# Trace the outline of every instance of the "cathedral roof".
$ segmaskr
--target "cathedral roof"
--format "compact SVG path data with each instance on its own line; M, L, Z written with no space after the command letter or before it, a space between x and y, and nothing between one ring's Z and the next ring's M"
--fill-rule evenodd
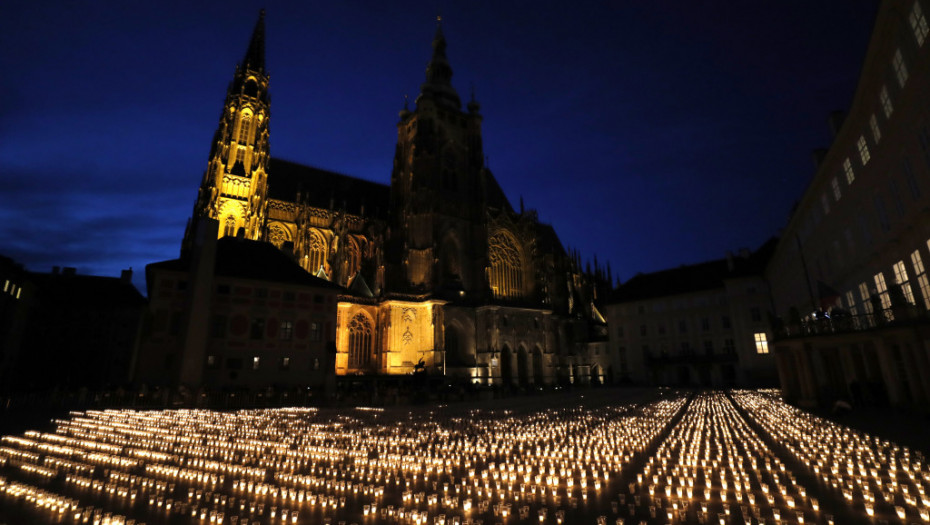
M215 276L226 277L336 289L345 290L340 286L325 279L319 278L303 270L292 258L270 243L227 236L217 240L215 262ZM146 268L147 276L154 269L160 269L185 272L189 271L191 262L190 257L181 258L149 264ZM151 278L146 279L151 283Z
M260 13L251 37L249 46L243 60L242 64L243 70L249 69L259 72L264 73L265 65L265 24L264 22L265 12L263 8Z
M343 209L347 212L373 218L386 219L388 215L390 188L386 185L280 159L271 158L268 177L268 196L273 199L295 203L299 192L302 201L319 208L330 209Z
M436 32L432 43L433 53L426 71L426 80L421 86L421 92L417 102L422 98L431 98L439 105L456 110L461 110L461 100L451 83L452 69L446 56L446 43L440 22L438 22Z

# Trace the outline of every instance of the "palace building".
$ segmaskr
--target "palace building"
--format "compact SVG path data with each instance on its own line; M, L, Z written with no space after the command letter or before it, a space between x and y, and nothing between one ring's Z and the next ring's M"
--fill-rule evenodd
M409 374L419 365L429 371L490 384L536 385L563 382L604 381L609 375L606 323L595 306L596 275L582 271L580 257L566 251L551 225L541 223L534 210L513 207L485 163L482 142L480 105L473 99L464 105L454 87L441 24L437 24L425 80L412 108L403 108L396 123L397 143L390 182L376 183L270 157L270 86L265 61L264 11L255 26L248 48L230 83L181 253L190 251L196 223L206 218L218 221L218 237L236 237L273 244L310 274L344 287L336 304L336 374Z

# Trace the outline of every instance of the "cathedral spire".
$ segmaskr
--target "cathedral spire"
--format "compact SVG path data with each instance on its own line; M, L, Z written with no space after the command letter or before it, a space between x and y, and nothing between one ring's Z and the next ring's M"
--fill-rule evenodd
M424 98L431 98L438 104L460 110L461 106L460 98L451 83L452 69L446 56L446 41L442 29L441 17L437 17L437 23L436 32L432 44L433 51L431 59L427 66L426 73L426 81L421 86L421 92L417 99L417 103Z
M250 69L257 72L264 73L265 63L265 10L261 9L259 13L259 18L254 28L249 45L243 60L242 65L243 70Z

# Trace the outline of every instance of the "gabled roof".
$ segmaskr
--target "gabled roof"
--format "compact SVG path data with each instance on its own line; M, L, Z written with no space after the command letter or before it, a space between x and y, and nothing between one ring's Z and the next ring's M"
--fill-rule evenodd
M724 280L763 274L765 267L773 252L777 239L773 238L747 257L734 256L730 259L724 258L646 274L638 274L614 290L607 302L608 304L690 293L724 287Z
M270 243L241 239L234 237L223 237L217 241L215 271L216 276L292 284L345 291L342 287L325 279L318 278L302 269L293 259ZM150 271L159 269L184 272L189 271L191 262L189 257L181 258L149 264L146 268L147 278L151 276Z
M388 185L357 178L272 157L269 164L268 183L268 196L273 199L296 203L298 191L302 200L312 206L325 209L333 208L366 217L387 219L390 196L390 189Z
M72 273L57 274L53 273L37 273L29 272L29 278L37 288L40 295L55 304L71 304L78 303L88 308L108 308L115 309L142 306L145 302L145 298L130 281L115 277L83 275Z

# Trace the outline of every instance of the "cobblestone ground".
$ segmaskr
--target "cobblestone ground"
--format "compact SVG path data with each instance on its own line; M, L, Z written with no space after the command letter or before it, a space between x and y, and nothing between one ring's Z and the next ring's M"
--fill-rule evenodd
M79 412L57 421L53 432L32 431L0 439L0 524L50 523L341 524L408 523L412 524L583 523L598 524L733 523L930 523L930 472L921 454L805 413L782 402L774 392L746 391L681 394L671 391L638 391L619 397L611 390L576 396L509 401L507 411L488 403L414 410L354 409L349 410L273 409L224 412L201 410Z

